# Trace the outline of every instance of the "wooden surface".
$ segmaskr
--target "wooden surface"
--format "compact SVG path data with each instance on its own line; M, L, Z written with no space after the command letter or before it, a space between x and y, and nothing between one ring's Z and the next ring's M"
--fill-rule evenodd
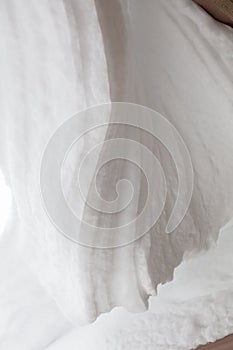
M216 19L222 22L231 26L233 26L233 4L232 0L193 0L201 6L210 14Z
M215 343L208 344L204 346L199 347L197 350L233 350L233 335L232 335L220 340Z

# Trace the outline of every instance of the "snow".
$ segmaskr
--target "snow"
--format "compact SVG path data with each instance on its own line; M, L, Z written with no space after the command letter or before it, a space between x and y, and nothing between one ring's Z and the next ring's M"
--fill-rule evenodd
M189 350L194 349L199 345L221 338L233 332L233 223L230 223L221 231L218 242L212 249L195 257L183 262L175 271L173 281L158 287L158 296L150 298L150 311L138 314L130 313L122 308L115 308L109 313L103 314L92 324L82 327L74 327L64 316L52 298L47 293L36 277L17 253L14 230L8 223L6 231L0 239L0 278L2 282L0 286L0 350L64 350L71 349L94 350L136 350ZM5 191L3 186L0 191Z
M42 207L37 183L41 156L51 134L69 115L90 105L108 101L110 97L104 44L97 14L91 0L80 1L84 9L81 16L75 0L70 2L77 17L75 24L69 6L65 7L63 2L40 2L33 0L24 7L15 0L0 2L0 25L3 36L0 42L1 92L1 133L0 142L4 149L3 165L8 184L12 190L12 219L6 225L10 200L9 189L1 188L1 228L6 227L0 238L0 350L33 350L78 348L84 350L145 350L188 350L233 332L233 276L232 238L233 228L231 224L222 231L214 248L213 243L221 226L232 213L232 30L216 23L194 4L185 0L168 3L158 0L158 8L151 6L152 2L128 2L134 36L122 44L130 43L129 51L137 56L137 63L143 70L130 76L131 57L128 50L124 70L128 78L126 91L117 84L115 91L120 91L119 99L129 99L160 110L172 120L186 140L192 153L197 179L190 215L181 232L174 241L158 231L132 247L115 252L95 252L73 245L61 237L51 225ZM134 311L145 309L148 297L156 290L156 284L168 281L172 276L174 267L180 263L186 251L186 259L175 271L174 280L158 287L158 297L150 297L150 310L141 314L130 313L118 305L127 307ZM202 253L191 258L187 251L193 248ZM139 100L133 95L135 86L139 87ZM198 234L188 235L190 228L198 228ZM153 33L153 40L145 40L145 33ZM98 317L96 321L83 327L73 325L92 322ZM164 36L161 42L161 29ZM195 75L194 68L200 73ZM81 31L79 25L85 25Z

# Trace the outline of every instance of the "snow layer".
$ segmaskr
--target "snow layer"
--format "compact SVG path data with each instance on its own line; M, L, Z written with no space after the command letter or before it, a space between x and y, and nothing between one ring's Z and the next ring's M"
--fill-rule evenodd
M0 42L1 92L1 145L4 151L3 166L8 182L11 187L16 208L12 217L18 253L35 274L64 314L74 323L85 324L94 321L101 313L109 311L115 306L123 306L132 311L146 310L149 296L155 294L157 285L172 279L174 269L189 252L198 252L210 247L216 239L220 228L231 218L233 209L232 118L233 75L232 70L233 49L232 30L215 22L190 1L114 1L71 0L54 2L33 0L22 4L15 0L0 1L0 27L3 38ZM117 250L94 250L76 245L59 235L46 216L40 198L39 177L41 156L49 138L60 124L73 113L91 105L108 101L112 99L139 103L155 109L165 115L176 127L183 137L191 153L195 174L195 185L193 197L187 216L175 234L170 236L164 234L164 227L176 194L171 190L171 200L167 201L161 220L152 232L133 244ZM167 179L172 186L175 170L158 141L154 147L160 155L160 160L164 170L171 170ZM114 173L112 168L102 180L102 188L107 190ZM81 152L87 150L88 140L84 140ZM146 314L146 324L150 323L153 316ZM69 179L72 193L72 174L67 174ZM112 347L119 340L113 337ZM89 216L88 209L84 208L84 215ZM151 142L144 135L141 140ZM123 166L120 170L123 174L127 169ZM94 140L103 137L97 133ZM137 172L136 180L141 181ZM96 213L91 219L96 220ZM132 337L132 342L138 340Z
M232 253L233 245L233 229L232 224L221 232L218 244L208 252L198 257L182 263L175 271L174 280L159 288L159 293L157 297L152 297L150 301L150 312L135 315L118 308L113 310L110 314L103 315L92 325L79 329L73 329L47 349L51 350L63 350L68 347L94 350L117 350L124 349L131 350L135 349L144 350L187 350L196 349L199 345L214 341L232 333L233 329L233 257Z
M28 268L16 251L15 244L14 230L7 229L8 234L3 236L0 241L0 279L5 282L0 287L0 326L1 330L0 339L0 350L65 350L69 349L96 350L131 350L135 349L144 350L188 350L195 349L198 345L219 339L233 332L233 257L232 253L233 245L233 227L232 225L222 231L217 245L208 252L184 262L176 269L173 281L163 286L159 286L159 293L157 297L152 297L150 301L150 311L140 314L132 314L121 308L115 308L112 312L100 316L93 324L83 327L74 327L63 315L55 303L42 287L36 277Z

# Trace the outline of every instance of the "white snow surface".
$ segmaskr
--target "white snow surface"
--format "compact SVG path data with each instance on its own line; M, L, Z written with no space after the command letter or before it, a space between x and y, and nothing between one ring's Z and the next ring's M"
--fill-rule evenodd
M65 350L69 349L96 350L115 350L124 349L131 350L135 349L144 350L187 350L196 349L198 345L214 341L223 337L233 332L233 238L233 223L222 230L217 245L202 255L183 262L175 271L174 280L158 288L158 296L150 298L150 311L138 314L130 313L122 308L115 308L109 313L103 314L91 325L76 327L67 320L54 301L47 293L33 273L18 254L15 248L14 235L9 228L0 240L0 251L1 255L0 274L1 283L0 292L0 346L1 350Z
M13 205L9 222L0 240L0 350L61 349L139 349L188 350L233 332L232 302L233 298L232 225L225 228L214 248L219 230L232 217L233 207L232 179L233 175L232 153L233 105L233 30L216 22L190 0L156 1L110 1L100 0L29 1L3 0L0 4L0 66L1 70L0 127L1 167L12 191ZM195 177L194 193L187 217L174 237L165 235L159 223L154 231L133 244L118 250L98 251L75 245L57 233L43 210L38 183L41 156L49 138L60 124L72 114L87 107L112 100L129 101L156 109L170 120L182 135L192 155ZM170 182L175 172L157 143L164 169L171 169ZM149 297L157 292L159 296L150 298L150 310L140 314L130 313L124 309L137 312L146 310ZM162 217L163 225L171 206L169 201ZM72 190L72 174L68 174L68 187ZM82 151L88 148L88 140L84 139ZM96 142L104 136L96 133ZM162 285L172 279L175 268L174 281ZM102 186L108 187L102 178Z

